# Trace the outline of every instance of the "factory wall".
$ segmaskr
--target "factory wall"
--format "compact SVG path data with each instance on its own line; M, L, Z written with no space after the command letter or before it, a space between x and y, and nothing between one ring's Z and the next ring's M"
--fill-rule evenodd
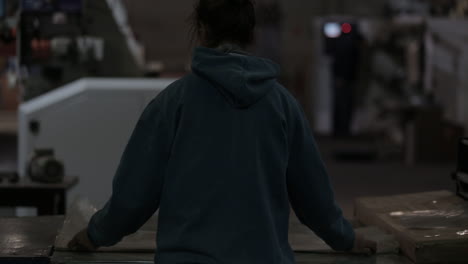
M159 60L164 62L168 70L183 70L189 61L191 51L189 30L190 26L189 20L195 1L191 0L158 1L148 0L133 1L129 0L123 0L127 8L131 25L137 36L146 48L146 56L148 60ZM278 0L283 10L282 43L282 61L285 66L308 60L312 54L313 44L312 34L310 34L311 22L315 16L338 14L345 14L369 16L376 16L380 14L385 0L367 1L363 0L353 1L338 0L318 1ZM258 3L275 0L257 0ZM361 5L355 2L361 2L366 3ZM289 71L295 67L288 67Z
M137 63L130 52L125 38L119 29L117 25L110 9L105 0L95 0L93 1L86 1L85 11L89 19L86 21L87 25L88 34L93 35L100 36L105 40L104 59L98 67L98 76L115 77L125 76L130 77L140 77L143 75L143 71L138 67Z
M281 81L301 102L309 118L313 123L313 89L314 69L316 62L314 55L314 49L318 40L314 39L313 20L319 16L338 15L342 14L369 17L375 17L381 15L386 0L367 1L363 0L351 1L340 0L318 1L283 0L256 0L257 5L277 1L281 8L281 24L279 32L279 62L282 67ZM190 31L190 18L195 0L179 0L162 2L150 0L133 1L129 0L123 0L129 14L130 23L137 37L145 47L147 61L160 61L165 65L165 70L178 72L189 68L192 46Z

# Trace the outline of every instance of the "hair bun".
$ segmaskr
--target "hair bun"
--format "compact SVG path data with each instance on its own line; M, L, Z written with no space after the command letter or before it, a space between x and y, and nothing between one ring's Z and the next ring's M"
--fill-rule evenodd
M194 10L193 17L193 28L200 38L202 45L209 47L217 47L223 43L232 43L244 47L252 43L256 21L255 7L254 0L197 0Z

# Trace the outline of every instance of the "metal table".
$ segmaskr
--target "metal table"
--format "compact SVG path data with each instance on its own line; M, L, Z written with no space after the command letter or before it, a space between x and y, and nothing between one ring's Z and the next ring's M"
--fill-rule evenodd
M0 183L0 206L10 207L27 206L36 207L40 216L45 215L61 215L65 214L66 204L66 192L78 183L78 177L67 177L62 183L50 184L39 183L33 182L27 178L23 178L17 183L11 183L4 181Z

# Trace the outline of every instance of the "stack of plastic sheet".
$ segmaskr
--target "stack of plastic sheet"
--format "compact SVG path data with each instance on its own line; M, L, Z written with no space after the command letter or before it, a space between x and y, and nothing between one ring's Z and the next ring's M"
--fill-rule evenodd
M394 235L400 244L402 252L416 263L467 263L468 257L468 203L449 191L438 191L436 192L419 193L393 196L360 198L356 200L355 213L357 220L367 225L374 225Z

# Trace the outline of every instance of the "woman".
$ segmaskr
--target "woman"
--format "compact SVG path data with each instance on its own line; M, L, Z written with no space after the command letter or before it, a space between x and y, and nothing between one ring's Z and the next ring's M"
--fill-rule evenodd
M125 150L113 183L113 194L103 209L93 216L87 229L79 233L70 243L71 248L81 250L93 250L98 247L114 245L125 236L135 232L159 209L158 246L155 259L157 264L188 263L294 263L294 255L288 243L288 227L291 204L299 219L336 250L351 250L355 242L355 235L349 222L343 218L341 209L336 205L329 179L303 112L297 101L277 81L279 66L270 61L249 55L242 50L252 41L255 24L254 4L249 0L199 0L194 11L195 28L202 45L194 50L191 73L169 86L150 103L142 115Z

